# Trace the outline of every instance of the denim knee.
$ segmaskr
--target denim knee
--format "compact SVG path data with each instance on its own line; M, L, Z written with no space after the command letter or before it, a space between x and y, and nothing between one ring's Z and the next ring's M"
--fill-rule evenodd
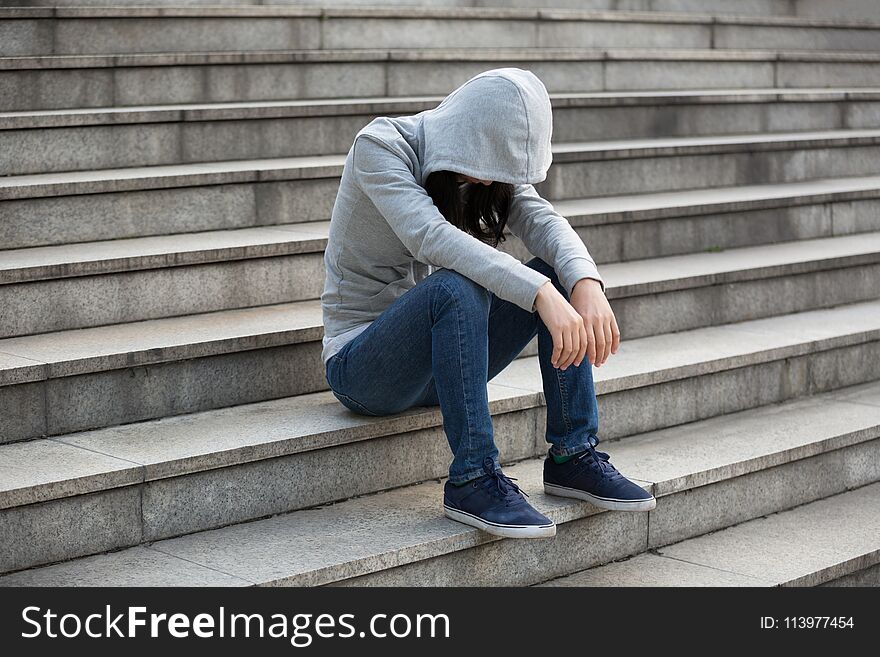
M458 303L467 306L472 306L483 309L488 310L491 302L491 294L489 290L466 276L456 271L447 269L442 269L432 273L429 278L434 280L439 289L444 291L454 297Z

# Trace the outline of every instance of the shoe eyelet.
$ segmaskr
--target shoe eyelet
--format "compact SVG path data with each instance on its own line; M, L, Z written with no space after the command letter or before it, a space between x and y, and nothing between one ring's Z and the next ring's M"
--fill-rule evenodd
M478 485L475 481L472 485L473 488L477 488L478 486Z

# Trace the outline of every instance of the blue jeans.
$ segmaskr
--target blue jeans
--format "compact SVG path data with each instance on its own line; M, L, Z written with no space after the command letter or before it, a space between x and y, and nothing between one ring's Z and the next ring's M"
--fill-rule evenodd
M537 333L540 368L547 409L546 436L552 452L560 456L573 454L598 443L598 411L591 366L586 356L580 366L571 365L564 371L552 366L553 339L537 312L529 312L497 296L464 275L449 269L438 269L391 303L375 321L326 362L326 375L331 391L344 406L361 415L378 416L398 413L413 406L440 406L444 430L454 457L448 473L453 483L461 483L481 476L484 459L490 456L499 468L486 384L512 362ZM546 274L564 297L569 298L552 267L536 256L524 264Z

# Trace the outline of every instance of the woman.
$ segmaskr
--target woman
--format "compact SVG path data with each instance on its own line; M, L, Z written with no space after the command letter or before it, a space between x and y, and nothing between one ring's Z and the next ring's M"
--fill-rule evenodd
M374 416L398 413L412 406L440 405L445 433L454 456L444 490L444 512L449 517L503 537L554 537L556 525L530 505L518 487L500 470L485 385L515 358L536 334L547 409L546 439L551 445L543 470L546 493L587 500L607 509L647 510L655 507L654 497L616 471L605 453L597 451L598 412L590 367L580 367L585 356L598 367L618 348L619 334L597 267L575 230L532 187L545 179L551 163L552 110L546 87L531 71L508 67L482 72L461 85L432 110L398 118L378 117L358 132L346 158L324 258L327 279L321 296L325 333L322 353L328 384L339 402L359 414ZM496 248L506 224L535 257L525 263Z

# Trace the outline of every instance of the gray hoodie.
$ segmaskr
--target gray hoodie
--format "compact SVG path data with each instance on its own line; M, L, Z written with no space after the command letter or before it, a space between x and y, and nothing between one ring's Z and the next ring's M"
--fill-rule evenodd
M346 159L331 218L328 244L324 256L326 279L321 297L324 331L322 357L323 363L364 330L396 299L437 268L455 270L525 310L533 311L537 290L550 279L513 256L483 242L447 221L422 186L431 172L445 169L481 179L514 184L507 229L523 241L529 252L552 265L569 296L576 282L585 277L604 283L587 248L567 220L555 212L551 204L538 195L533 185L545 180L551 161L552 108L547 90L538 77L530 71L507 66L478 73L448 95L436 108L400 118L377 117L358 132Z

